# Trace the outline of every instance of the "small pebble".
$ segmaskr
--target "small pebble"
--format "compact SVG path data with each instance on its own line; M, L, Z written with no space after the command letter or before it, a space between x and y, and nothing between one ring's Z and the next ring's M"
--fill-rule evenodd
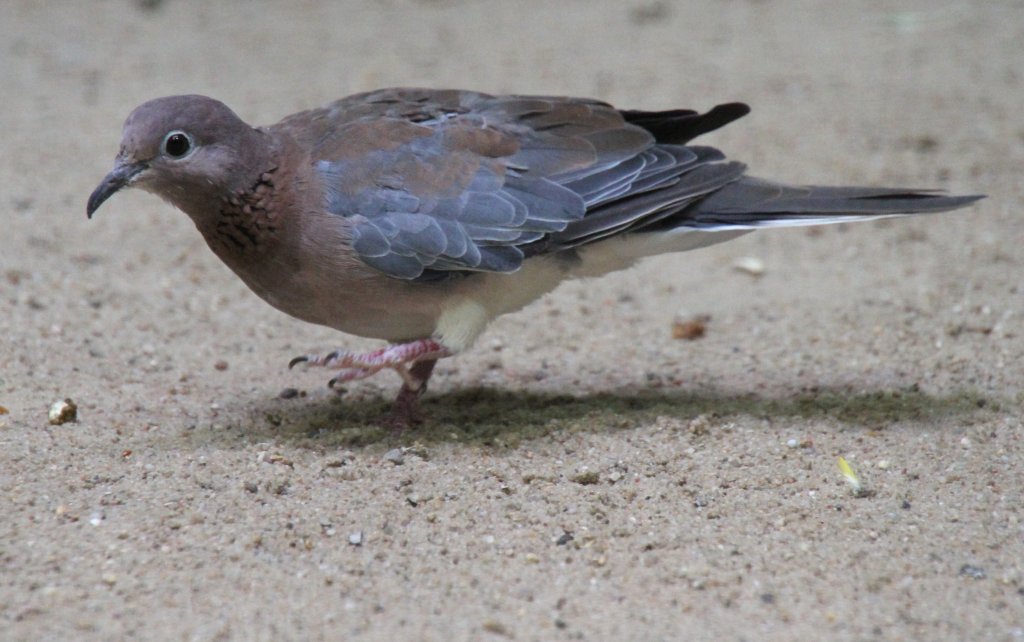
M800 443L799 440L798 440L794 438L790 438L786 443L787 447L791 448L795 448L799 447Z
M495 620L486 620L481 627L486 631L496 635L500 635L506 637L512 637L512 636L508 629L501 623Z
M698 315L687 318L677 315L672 325L672 337L675 339L692 341L705 336L707 329L707 325L711 318L709 315Z
M402 465L404 462L404 458L402 450L398 448L390 450L384 454L383 459L392 463L396 465Z
M960 568L959 575L978 580L985 579L987 575L985 569L981 567L969 564L965 564Z
M687 425L687 429L690 434L696 437L704 436L710 433L711 425L711 417L707 414L701 414L688 421Z
M218 360L220 361L215 362L214 367L216 370L221 371L227 370L229 366L228 362L222 360Z
M584 471L573 476L569 479L574 482L581 485L589 485L598 484L600 480L598 473L594 471Z
M349 534L348 539L349 544L353 546L360 546L363 544L364 536L362 531L357 531Z
M77 406L72 399L67 398L62 401L55 402L49 409L49 423L53 425L61 425L65 423L77 421Z
M279 398L284 399L291 399L299 396L299 392L298 389L289 387L282 390L279 394Z

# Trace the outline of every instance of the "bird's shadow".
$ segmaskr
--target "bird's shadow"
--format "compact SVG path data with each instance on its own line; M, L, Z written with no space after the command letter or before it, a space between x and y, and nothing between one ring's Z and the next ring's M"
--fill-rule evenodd
M849 426L879 427L896 422L912 422L926 425L947 417L964 418L986 410L999 409L1000 402L967 389L947 395L931 395L914 388L890 389L858 392L838 387L773 397L710 389L691 391L647 391L599 392L580 396L477 387L426 397L423 405L428 419L424 424L397 434L381 421L391 406L386 399L354 400L327 397L290 399L270 398L238 409L250 419L237 427L247 438L291 443L296 446L320 449L406 443L457 443L509 447L556 432L609 432L632 428L665 417L688 419L708 414L723 418L745 416L769 419L797 418L827 421ZM205 439L221 441L217 434L207 434Z

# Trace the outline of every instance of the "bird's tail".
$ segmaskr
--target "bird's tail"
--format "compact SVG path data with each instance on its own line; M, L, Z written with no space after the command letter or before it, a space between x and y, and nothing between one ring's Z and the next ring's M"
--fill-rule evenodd
M595 276L627 267L640 258L664 253L688 251L724 242L755 230L765 228L818 225L940 212L964 207L984 197L980 195L952 196L933 190L852 187L790 186L748 177L743 177L726 184L706 198L647 226L640 227L635 234L620 235L618 243L596 243L580 247L581 262L574 272L579 276Z
M749 177L744 177L726 185L708 197L665 221L668 226L709 230L748 230L764 228L816 225L946 211L964 207L984 197L980 195L951 196L939 191L895 188L791 186Z

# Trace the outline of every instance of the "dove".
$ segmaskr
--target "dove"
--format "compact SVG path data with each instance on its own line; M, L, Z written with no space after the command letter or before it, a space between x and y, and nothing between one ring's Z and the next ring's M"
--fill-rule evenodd
M955 196L927 189L785 185L747 175L747 167L713 148L689 142L749 113L744 103L723 103L702 114L685 108L662 111L622 110L595 99L518 95L497 96L473 91L396 88L357 94L262 127L250 126L221 101L198 95L162 97L140 104L126 119L115 165L87 200L89 218L109 197L125 187L142 188L187 213L210 248L253 292L274 307L300 320L387 342L381 349L360 353L343 350L299 356L290 363L336 369L330 387L392 369L403 379L390 419L399 429L423 421L419 401L437 361L467 350L495 317L519 310L567 279L593 277L628 268L648 256L699 249L761 229L835 223L956 210L979 200L981 195Z

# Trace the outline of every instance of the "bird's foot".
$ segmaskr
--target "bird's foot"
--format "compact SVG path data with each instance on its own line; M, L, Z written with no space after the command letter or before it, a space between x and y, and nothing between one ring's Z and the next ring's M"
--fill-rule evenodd
M406 385L416 384L415 377L410 378L410 367L418 362L443 358L451 355L449 349L434 339L420 339L410 342L391 345L374 351L363 353L355 353L345 350L336 350L321 356L314 354L298 356L290 361L289 369L301 364L339 369L339 373L331 382L331 386L342 383L366 378L386 368L394 369L399 373Z
M336 367L341 369L328 385L332 388L346 382L364 379L384 369L394 369L402 378L403 384L390 414L385 417L384 423L391 426L397 434L409 427L423 422L423 415L419 405L419 397L423 394L437 360L451 355L451 351L442 344L432 339L422 339L393 345L367 353L356 353L340 350L323 355L305 355L294 358L289 364L290 369L300 363L309 366Z

